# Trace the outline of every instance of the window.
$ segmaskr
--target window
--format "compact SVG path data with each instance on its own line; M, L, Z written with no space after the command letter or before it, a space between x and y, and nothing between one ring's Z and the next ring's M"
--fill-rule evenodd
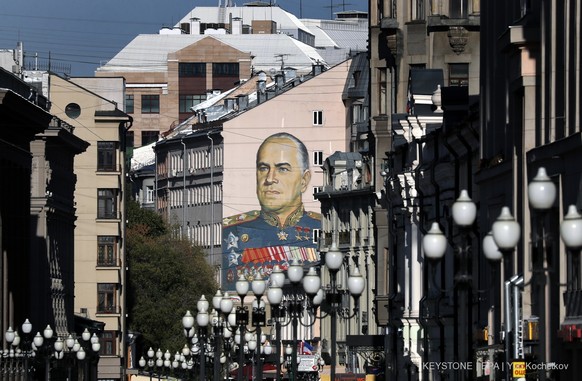
M412 0L412 5L411 9L412 13L411 18L413 20L424 20L425 18L425 0Z
M103 219L113 219L117 218L117 189L98 189L98 218Z
M323 186L314 186L313 189L313 199L314 201L318 200L316 199L315 194L319 193L323 191Z
M160 102L159 95L155 94L145 94L141 96L142 104L141 108L141 112L145 114L154 113L158 114L160 111Z
M159 132L157 131L141 131L141 141L142 147L151 143L155 143L158 139L158 136Z
M98 236L98 251L97 266L117 266L117 236Z
M104 331L101 335L101 346L99 354L102 356L110 356L117 355L116 350L116 331Z
M153 203L154 201L154 191L153 186L146 186L146 191L144 203Z
M319 110L317 111L313 111L313 125L323 125L323 111Z
M449 66L449 86L469 86L469 64L463 63L450 63Z
M466 18L468 14L468 0L450 0L449 5L449 14L451 18Z
M318 243L319 241L320 233L320 229L313 229L312 232L312 242L314 243Z
M228 77L239 77L239 63L213 63L212 68L213 76Z
M116 171L116 152L117 146L116 142L108 142L99 141L97 144L98 159L97 164L97 171Z
M126 146L126 148L133 148L134 146L135 136L134 131L127 131L125 136L126 142L125 140Z
M74 119L78 118L80 116L81 110L80 106L76 103L70 103L66 105L65 109L65 113L69 118Z
M134 95L132 94L126 94L125 99L125 112L129 114L134 113Z
M117 313L117 304L116 306L117 298L117 284L113 283L100 283L97 285L98 291L98 300L97 313Z
M387 102L388 101L387 94L387 68L379 68L378 71L378 78L379 83L378 88L378 113L381 115L387 115Z
M179 77L206 77L206 63L179 63Z
M206 100L206 95L180 95L179 100L179 112L182 113L187 113L192 112L191 107L192 107Z
M319 166L323 165L323 151L314 151L313 154L313 159L312 164L315 165Z

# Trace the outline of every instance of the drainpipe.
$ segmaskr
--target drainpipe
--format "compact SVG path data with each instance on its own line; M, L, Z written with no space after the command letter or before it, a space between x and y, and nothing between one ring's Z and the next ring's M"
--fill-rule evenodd
M210 247L210 254L211 260L214 266L218 266L215 262L214 253L215 238L214 235L215 225L214 218L215 220L214 211L214 185L213 181L214 171L214 141L210 135L210 130L207 133L207 138L211 141L210 164L210 196L211 214Z
M186 208L187 204L186 199L186 146L182 137L181 142L181 143L183 147L183 155L182 153L183 159L182 167L183 177L183 184L182 205L182 230L181 228L182 234L182 238L186 238Z

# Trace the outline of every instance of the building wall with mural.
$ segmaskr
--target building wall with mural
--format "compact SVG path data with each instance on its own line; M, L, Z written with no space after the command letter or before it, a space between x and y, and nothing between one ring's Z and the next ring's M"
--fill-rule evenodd
M285 269L295 257L307 266L319 260L317 240L321 223L319 202L314 200L313 194L323 183L321 166L326 158L335 152L346 150L346 113L341 95L348 76L349 60L277 96L223 124L224 152L222 252L223 250L223 289L232 291L238 278L242 273L248 281L258 276L267 277L276 263ZM297 149L300 144L283 137L271 141L262 151L260 165L257 165L257 151L266 138L276 133L289 133L305 146L308 165L308 174L300 164L301 159ZM278 213L288 205L289 213ZM298 201L297 192L301 193Z

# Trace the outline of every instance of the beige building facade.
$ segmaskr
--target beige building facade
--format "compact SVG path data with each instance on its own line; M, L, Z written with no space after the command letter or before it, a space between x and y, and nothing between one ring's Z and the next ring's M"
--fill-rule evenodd
M100 338L101 346L98 371L99 379L119 380L123 378L124 369L125 325L125 256L124 237L125 208L124 204L125 184L125 157L123 147L124 137L131 124L131 117L121 111L118 104L98 95L100 87L109 92L114 86L123 94L124 83L122 78L105 80L100 83L98 78L78 80L94 90L90 91L74 82L51 74L48 79L52 113L73 127L75 135L89 143L87 150L76 158L74 170L77 177L75 196L77 215L75 234L75 313L85 318L104 323L104 329Z

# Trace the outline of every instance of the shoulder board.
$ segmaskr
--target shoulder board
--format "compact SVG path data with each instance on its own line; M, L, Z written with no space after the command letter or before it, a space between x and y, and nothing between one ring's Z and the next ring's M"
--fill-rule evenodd
M307 215L311 218L318 220L321 220L321 214L316 212L311 211L307 211Z
M260 214L260 211L256 210L248 212L223 218L223 227L228 227L237 225L241 223L252 221L258 218Z

